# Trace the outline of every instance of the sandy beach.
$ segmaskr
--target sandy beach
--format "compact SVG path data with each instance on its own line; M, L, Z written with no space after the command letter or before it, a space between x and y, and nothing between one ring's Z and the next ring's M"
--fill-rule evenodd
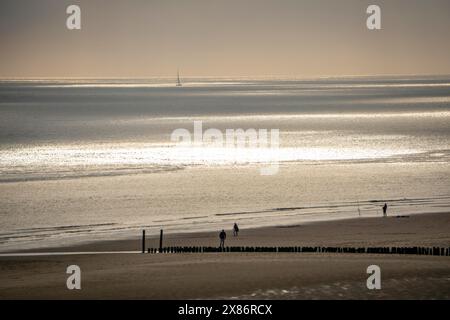
M45 250L54 252L105 251L129 250L137 253L52 255L21 257L0 257L0 299L25 299L29 298L46 299L202 299L246 299L419 299L450 299L450 257L392 255L350 254L262 253L138 254L140 247L140 238L135 239L92 243L80 246ZM239 237L235 237L228 231L227 245L257 246L272 245L283 246L287 245L370 246L450 246L450 213L412 215L408 217L366 218L311 223L292 226L241 230ZM218 245L217 233L191 233L166 236L164 245ZM66 267L73 264L80 266L82 273L82 290L68 290L66 286ZM367 267L373 264L380 266L382 274L382 290L370 290L366 289ZM158 239L149 238L146 245L156 247Z
M0 65L0 300L77 300L126 299L159 300L143 310L153 318L155 314L174 315L161 300L173 300L184 306L178 316L198 318L203 307L189 312L185 300L214 301L253 300L390 299L450 299L450 41L450 1L432 0L362 1L358 0L214 1L119 1L25 1L1 0L0 19L1 54ZM230 315L256 315L253 309L238 310ZM306 314L296 302L291 304L294 314ZM313 307L315 316L324 308L337 313L335 308ZM368 306L362 316L374 310Z

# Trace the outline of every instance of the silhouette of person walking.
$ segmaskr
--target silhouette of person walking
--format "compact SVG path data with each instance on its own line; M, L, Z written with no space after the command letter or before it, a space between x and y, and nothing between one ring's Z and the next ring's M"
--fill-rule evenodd
M234 223L233 232L234 236L238 236L239 228L237 224L238 223Z
M226 233L222 228L222 230L219 235L220 241L220 248L224 248L225 241L226 237Z
M386 203L385 203L383 207L382 206L383 212L383 216L386 217L387 215L387 207L388 207Z

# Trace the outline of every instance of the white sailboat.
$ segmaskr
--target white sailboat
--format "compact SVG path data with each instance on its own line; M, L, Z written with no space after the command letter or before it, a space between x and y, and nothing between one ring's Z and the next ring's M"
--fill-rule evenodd
M177 70L177 80L176 85L177 87L181 87L182 85L181 80L180 82L179 70Z

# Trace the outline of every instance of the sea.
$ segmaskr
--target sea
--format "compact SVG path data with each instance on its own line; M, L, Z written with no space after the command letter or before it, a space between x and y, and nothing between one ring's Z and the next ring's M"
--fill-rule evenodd
M450 206L450 76L378 76L305 79L275 77L255 78L183 78L181 87L176 87L174 78L124 79L26 79L0 80L0 252L70 245L87 242L138 237L142 229L155 236L162 228L168 233L229 230L236 221L241 229L307 223L324 220L382 216L382 206L387 203L389 216L436 212L449 212ZM242 144L220 142L229 130L248 132L268 132L268 145L252 145L248 139ZM201 124L200 136L214 133L210 141L190 145L174 139L174 132L183 132L189 137L195 137L195 124ZM266 167L277 168L270 175L262 173ZM276 131L277 144L271 144L271 133Z

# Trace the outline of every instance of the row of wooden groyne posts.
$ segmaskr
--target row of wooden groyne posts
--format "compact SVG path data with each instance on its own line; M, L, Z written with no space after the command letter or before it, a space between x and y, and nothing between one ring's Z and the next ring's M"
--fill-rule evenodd
M309 246L293 246L271 247L236 246L228 247L194 246L179 246L163 247L163 230L160 231L159 248L146 248L145 234L145 230L143 230L142 237L142 253L149 253L153 254L162 253L170 253L174 254L179 253L228 253L232 252L263 253L349 253L374 254L428 255L429 256L450 256L450 248L434 247L329 247L317 246L313 247Z
M444 256L450 256L450 248L431 247L357 247L359 248L351 247L277 247L216 247L196 246L192 247L184 246L176 246L174 247L148 248L146 252L151 254L162 253L221 253L243 252L252 253L288 253L344 253L377 254L398 254L421 255Z

